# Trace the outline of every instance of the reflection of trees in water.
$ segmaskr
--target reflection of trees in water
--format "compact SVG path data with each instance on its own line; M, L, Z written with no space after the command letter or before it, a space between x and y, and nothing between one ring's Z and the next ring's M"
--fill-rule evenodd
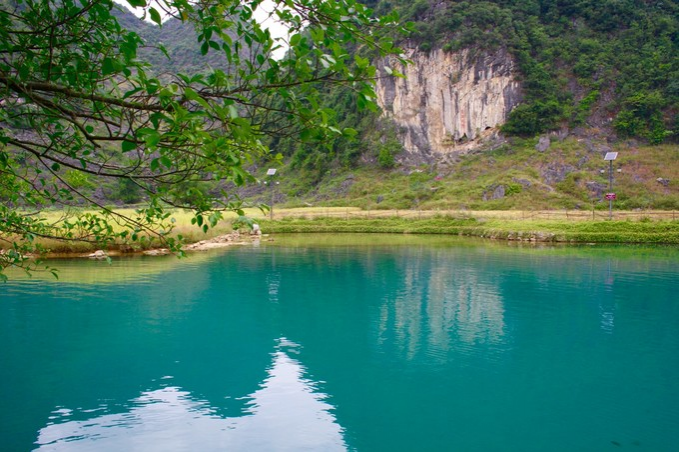
M496 343L502 341L505 334L504 307L496 282L489 280L491 276L471 266L452 260L449 253L445 259L404 259L401 280L394 299L385 299L380 308L380 341L383 346L392 335L394 344L411 360L419 351L432 356L442 355L452 349L482 343Z

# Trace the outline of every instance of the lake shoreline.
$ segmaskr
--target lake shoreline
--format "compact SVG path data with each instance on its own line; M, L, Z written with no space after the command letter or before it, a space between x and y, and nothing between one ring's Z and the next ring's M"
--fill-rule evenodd
M641 221L606 221L518 220L461 218L447 217L415 219L417 218L389 218L351 219L329 218L306 219L302 218L284 218L280 220L264 221L260 223L263 230L270 233L364 233L425 234L440 234L519 242L554 243L567 243L670 244L679 244L679 220Z
M584 244L590 243L633 244L656 244L679 245L679 220L642 220L638 221L622 220L571 221L565 220L524 220L495 218L483 219L443 215L437 217L415 218L390 217L372 218L351 217L347 218L327 217L285 217L273 220L261 218L256 220L266 234L262 236L235 231L206 236L200 240L193 240L182 246L182 251L199 251L248 244L257 239L274 240L268 236L274 234L324 233L333 234L339 233L370 234L376 233L401 234L446 235L525 243ZM40 259L50 258L79 257L97 259L126 255L162 255L172 253L161 245L144 249L136 249L126 245L114 245L107 248L84 249L77 243L70 250L68 244L61 243L58 251L43 253ZM104 252L96 255L99 250Z

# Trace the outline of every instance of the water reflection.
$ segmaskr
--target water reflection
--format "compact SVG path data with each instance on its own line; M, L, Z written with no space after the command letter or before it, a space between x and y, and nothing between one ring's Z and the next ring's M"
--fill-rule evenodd
M647 450L671 450L679 441L679 392L675 381L679 366L679 304L674 302L679 286L679 253L667 251L658 258L628 251L581 249L499 249L495 246L423 247L416 243L399 247L365 247L287 248L278 245L232 249L199 266L190 258L178 267L140 281L131 264L128 279L96 285L56 282L8 283L0 296L0 390L7 409L0 413L1 450L87 450L342 450L376 451L447 450L598 451L616 445L640 445ZM140 267L156 262L134 261Z
M601 298L599 307L601 319L600 328L607 333L612 334L614 330L615 322L615 306L611 299L610 294L613 293L615 280L615 276L612 270L612 263L611 259L608 259L607 264L607 272L603 286L605 291L609 296Z
M298 353L299 345L282 338L272 354L272 362L259 389L246 397L247 407L239 416L221 417L207 400L202 400L180 387L170 385L146 391L129 403L129 411L106 415L111 408L104 404L88 410L59 407L53 411L48 424L39 431L36 450L66 451L97 450L171 450L176 451L217 450L280 451L315 450L342 451L347 449L343 436L343 431L332 412L334 407L326 401L327 395L317 390L317 383L305 377L306 368L291 355ZM173 377L165 376L161 380L168 381ZM71 420L74 416L82 419Z
M84 257L47 259L44 264L57 270L58 279L39 265L39 270L27 274L24 270L10 267L4 271L11 281L32 281L37 283L43 281L50 283L74 283L82 285L90 285L142 282L148 283L163 273L186 267L203 265L230 251L229 249L217 249L208 251L190 253L186 259L180 259L173 255L155 256L136 255L132 256L114 256L111 261L90 259Z
M505 334L504 305L497 282L490 279L487 271L481 274L476 267L449 260L423 266L427 259L406 259L402 263L402 287L395 297L385 299L380 307L380 343L384 344L392 335L397 346L404 354L407 359L413 359L420 350L429 355L444 357L446 352L462 343L465 347L477 344L495 344L503 341Z

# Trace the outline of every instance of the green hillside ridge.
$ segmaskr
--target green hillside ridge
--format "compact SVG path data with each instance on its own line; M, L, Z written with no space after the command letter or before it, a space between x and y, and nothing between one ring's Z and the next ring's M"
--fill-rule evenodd
M328 89L325 101L340 128L353 128L359 132L356 140L344 135L319 143L300 142L294 136L276 139L268 143L274 153L281 153L286 162L273 201L291 207L307 205L336 206L350 205L370 209L574 209L608 208L602 194L608 192L608 169L601 159L606 149L620 151L615 176L616 207L623 209L679 209L679 148L675 144L679 93L678 38L677 2L624 2L616 5L587 1L567 6L565 2L448 2L434 5L426 0L414 2L395 1L366 2L380 13L396 7L405 20L413 20L415 31L406 42L424 51L437 46L451 52L468 46L477 50L506 46L518 60L527 99L515 110L503 130L511 139L499 148L455 156L453 165L402 166L406 156L398 137L398 128L375 111L357 109L359 98L347 87ZM150 45L139 54L160 71L200 72L206 64L217 65L224 63L215 51L203 58L195 45L195 32L172 19L160 27L142 21L126 11L119 12L123 26L136 31ZM113 204L143 202L132 186L117 186L97 185L97 196ZM576 131L564 140L552 136L552 145L542 153L535 149L537 138L511 138L512 134L535 136L554 127ZM269 186L255 185L237 191L246 201L271 203ZM217 193L220 188L234 189L215 182L192 185L186 189ZM171 61L153 46L161 41L167 48ZM260 179L264 170L253 169ZM624 139L633 135L639 142ZM596 14L607 7L608 14Z
M407 164L412 155L405 153L399 140L399 128L374 112L357 110L358 99L347 88L328 91L326 106L335 111L338 125L358 130L358 140L340 137L331 142L299 144L295 137L273 141L269 145L286 158L292 182L285 198L324 203L357 203L362 206L410 208L414 205L468 205L475 208L518 208L525 206L570 208L599 202L608 178L598 174L600 157L587 142L599 141L598 149L614 148L621 151L621 159L636 159L620 176L626 187L618 202L630 208L673 208L676 204L676 144L679 137L679 3L672 1L648 2L628 0L615 2L583 1L517 1L446 2L393 0L368 2L380 14L397 8L404 20L414 21L413 32L402 44L426 52L437 47L449 52L471 48L471 57L496 48L506 48L518 64L519 78L523 87L524 101L513 110L501 131L513 141L487 155L454 156L456 162L449 171L428 164L425 169ZM543 153L534 152L531 138L554 130L571 137ZM506 192L504 197L492 199L493 189ZM438 189L425 188L439 175ZM362 174L367 174L367 187L359 189ZM375 166L395 172L367 169ZM343 178L350 173L355 178L349 181ZM665 144L656 150L648 145ZM419 160L436 159L428 155Z
M455 163L442 170L435 165L412 168L383 169L375 160L350 170L339 166L327 171L320 180L312 183L315 177L290 166L280 169L273 195L275 204L287 207L316 206L354 206L366 209L460 209L481 210L608 209L608 202L602 198L608 191L609 165L603 161L604 152L613 150L620 153L614 164L614 191L617 195L615 209L679 209L679 145L652 146L626 142L611 146L589 138L570 137L562 141L554 137L549 149L543 152L536 150L537 139L514 139L498 149L474 152L458 157ZM269 204L272 195L267 185L248 188L244 196Z
M404 19L414 21L415 32L410 37L411 42L424 51L437 47L450 52L465 48L484 49L507 48L518 64L525 92L524 104L514 110L503 130L511 134L530 135L565 126L611 126L620 137L644 137L652 143L659 143L679 132L679 3L672 0L651 1L633 0L501 0L436 2L429 0L406 1L391 0L377 3L378 11L389 6L400 11Z
M142 38L146 45L140 48L138 56L139 60L147 62L156 74L172 74L179 73L192 74L204 72L209 66L213 67L226 68L228 64L224 53L209 49L207 55L202 55L195 30L189 25L174 18L165 21L161 26L142 20L133 14L122 5L114 13L122 28L136 33ZM165 48L165 52L161 51L161 46Z
M478 150L465 155L455 155L450 164L405 165L407 155L399 140L399 128L375 111L358 109L362 100L347 86L328 89L323 101L340 129L355 129L358 136L341 135L315 143L293 137L277 137L267 143L275 155L280 153L285 163L273 201L287 205L351 205L369 209L459 208L480 209L558 209L607 207L601 196L608 191L608 174L601 158L606 149L620 151L615 177L616 207L627 209L679 209L679 148L676 144L679 125L679 4L674 1L520 1L444 2L366 1L378 14L397 9L404 20L414 21L414 32L402 43L425 51L437 47L451 52L468 47L477 51L505 46L518 62L526 101L513 111L503 131L509 140L499 148ZM156 72L200 72L210 65L216 67L226 63L223 54L211 51L202 57L194 29L173 19L161 27L142 21L121 7L115 14L123 27L136 32L146 43L138 58L150 63ZM134 204L145 201L136 186L123 180L103 183L95 177L69 170L63 178L91 198L110 205ZM222 188L238 193L248 201L270 203L269 187L259 184L239 189L217 182L188 183L184 189L188 197L197 192L219 193ZM564 140L552 136L552 145L543 152L536 151L537 136L556 129L572 131ZM263 179L263 169L278 163L259 162L253 172ZM163 43L171 59L156 48Z
M658 143L677 137L679 128L679 2L668 0L649 2L640 0L606 1L585 0L577 2L569 1L504 0L469 2L463 1L434 2L430 0L407 1L401 0L366 1L379 15L397 9L405 21L412 21L414 32L402 43L426 51L436 47L451 52L467 48L477 51L505 47L517 62L525 96L523 104L514 110L503 129L506 134L528 136L565 127L607 127L621 138L635 137ZM220 52L209 52L206 59L201 57L194 32L176 20L170 20L160 27L139 20L130 13L120 11L122 25L140 34L151 48L139 54L159 69L190 73L204 69L208 64L218 66L226 62ZM356 102L347 102L346 94L329 93L328 106L336 110L340 121L357 126L361 125L362 115L355 115ZM168 49L171 60L152 48L160 42Z

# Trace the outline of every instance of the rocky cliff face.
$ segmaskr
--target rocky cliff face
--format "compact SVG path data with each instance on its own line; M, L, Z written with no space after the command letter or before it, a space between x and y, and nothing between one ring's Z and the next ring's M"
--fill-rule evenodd
M456 53L433 50L427 53L412 49L406 54L413 64L401 69L407 78L385 77L380 79L377 86L378 101L387 116L392 118L401 128L404 147L410 154L431 155L435 160L438 154L450 154L479 147L485 139L497 133L497 127L503 124L512 108L518 104L521 98L521 86L515 79L515 64L507 52L485 53L473 56L467 50ZM382 74L388 62L383 61L377 64Z

